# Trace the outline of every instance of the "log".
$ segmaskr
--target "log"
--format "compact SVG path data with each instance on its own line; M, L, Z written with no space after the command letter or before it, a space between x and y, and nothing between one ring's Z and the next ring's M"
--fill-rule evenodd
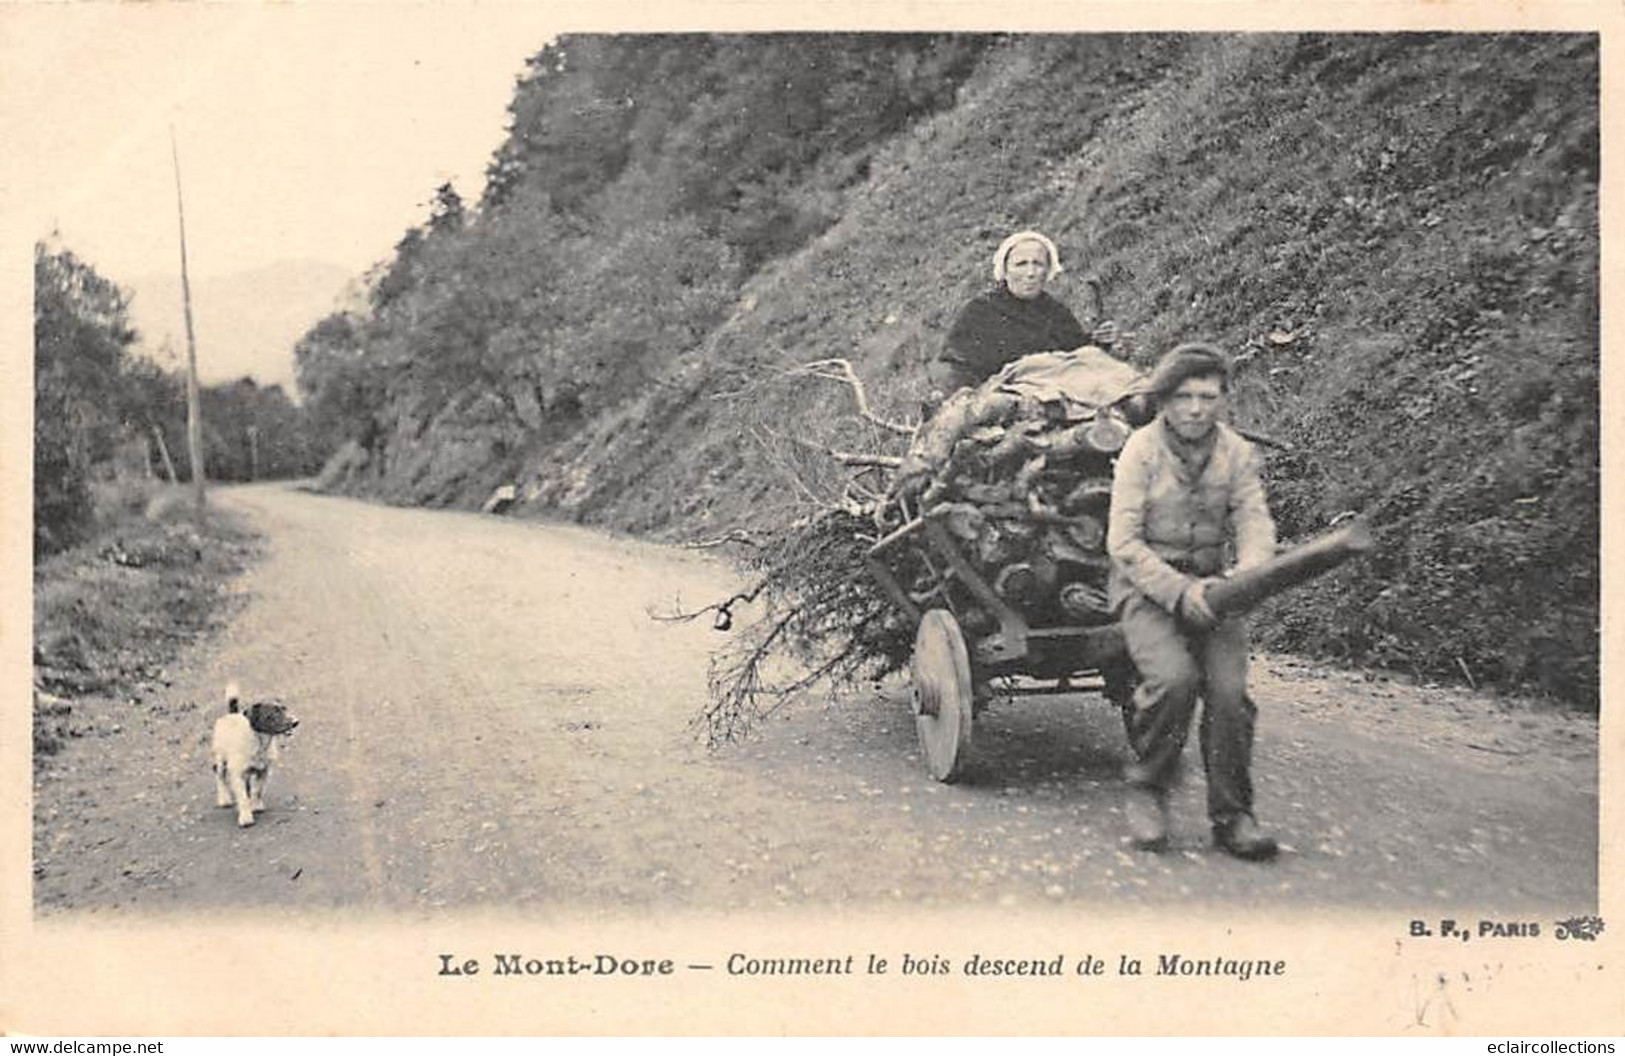
M1247 611L1269 597L1306 582L1373 548L1375 544L1369 526L1362 520L1357 519L1340 528L1276 556L1260 565L1236 572L1226 578L1206 581L1204 592L1209 607L1221 618Z
M1059 599L1062 609L1068 617L1080 622L1099 622L1109 615L1108 597L1105 591L1094 585L1079 581L1065 584L1060 590Z
M1102 555L1106 531L1106 524L1098 518L1085 515L1070 518L1064 530L1070 542L1084 551L1094 555Z
M178 480L177 474L161 429L157 424L152 424L152 431L157 443L170 485L178 485Z
M942 521L950 534L962 540L969 541L977 539L982 532L985 524L985 518L980 509L970 503L942 503L933 508L929 515Z
M995 467L1018 458L1025 460L1038 451L1043 429L1043 422L1019 421L1009 426L1003 437L989 447L983 459L986 464Z
M1107 414L1101 413L1091 420L1049 434L1043 445L1048 452L1058 458L1087 454L1110 457L1122 449L1130 434L1128 426Z
M1019 609L1024 609L1037 603L1041 594L1041 585L1037 574L1031 565L1025 562L1018 562L1001 568L994 579L993 587L996 593Z
M897 469L901 464L902 458L898 456L830 451L830 456L839 464L846 466L857 468L869 467L887 469Z
M900 475L905 478L934 471L947 462L956 444L970 432L984 426L1008 422L1015 415L1019 402L1017 398L991 389L961 389L952 396L931 420L921 427L900 467Z
M980 505L991 506L1009 502L1013 497L1014 493L1010 484L990 484L971 483L958 485L953 489L966 501Z
M1043 540L1043 553L1055 562L1090 568L1108 568L1104 555L1077 546L1052 529Z
M1083 480L1063 499L1061 505L1064 512L1075 514L1085 512L1104 514L1109 506L1112 487L1111 476L1096 476Z

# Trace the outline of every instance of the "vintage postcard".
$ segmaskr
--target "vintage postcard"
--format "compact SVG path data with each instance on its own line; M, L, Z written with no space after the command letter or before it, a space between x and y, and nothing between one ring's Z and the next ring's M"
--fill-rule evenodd
M1620 766L1619 629L1604 603L1618 557L1610 343L1618 344L1618 93L1616 4L911 4L157 4L0 8L5 203L3 533L0 1030L25 1035L1314 1035L1578 1037L1625 1033Z

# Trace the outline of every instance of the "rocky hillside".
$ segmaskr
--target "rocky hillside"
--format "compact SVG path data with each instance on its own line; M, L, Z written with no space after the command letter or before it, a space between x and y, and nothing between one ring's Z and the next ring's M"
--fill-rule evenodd
M467 209L452 191L377 276L369 311L326 320L300 344L301 380L336 444L351 440L342 486L397 501L477 505L495 484L519 484L524 514L559 515L675 539L772 527L839 491L825 449L895 449L853 418L846 388L785 372L825 356L849 358L883 412L907 419L924 390L923 370L958 306L988 282L986 259L1008 231L1032 225L1055 237L1070 268L1053 290L1086 318L1098 306L1128 332L1127 354L1146 364L1177 340L1205 337L1233 350L1238 363L1236 418L1293 445L1269 458L1271 495L1284 536L1311 534L1342 510L1374 510L1385 544L1380 557L1279 602L1258 621L1269 644L1482 684L1537 686L1586 708L1597 708L1598 555L1597 38L1585 35L1179 35L1067 37L568 38L538 56L514 100L514 134L495 159L487 198Z

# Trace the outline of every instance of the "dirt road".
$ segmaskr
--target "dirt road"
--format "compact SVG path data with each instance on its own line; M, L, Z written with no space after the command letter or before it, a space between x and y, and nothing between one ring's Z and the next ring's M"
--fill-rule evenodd
M732 582L720 566L698 555L590 533L465 514L389 508L258 486L218 494L268 535L268 557L237 584L247 601L224 634L190 655L140 701L101 705L95 735L48 761L36 784L36 902L41 910L228 910L243 904L398 909L520 904L575 914L636 908L1101 903L1117 900L1444 910L1593 912L1596 898L1596 722L1466 692L1409 686L1268 656L1253 665L1261 716L1256 755L1259 816L1286 844L1281 859L1263 867L1229 860L1208 847L1198 764L1175 801L1176 845L1160 857L1125 850L1116 775L1124 745L1115 715L1098 697L1041 698L996 706L977 727L976 764L967 782L943 787L924 775L904 697L896 691L801 709L745 745L709 754L688 726L702 699L709 626L654 624L648 609L720 598ZM267 812L246 831L214 803L204 740L226 681L285 700L303 721L270 783Z

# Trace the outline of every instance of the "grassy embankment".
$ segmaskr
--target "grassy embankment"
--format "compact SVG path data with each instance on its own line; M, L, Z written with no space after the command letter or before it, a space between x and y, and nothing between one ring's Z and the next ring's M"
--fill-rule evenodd
M41 561L34 570L34 756L36 768L77 737L117 735L125 727L116 714L121 706L136 707L168 683L165 668L189 645L221 626L233 608L228 585L258 554L256 538L241 522L215 508L201 524L192 522L188 490L134 484L96 485L98 531L92 539Z
M850 357L884 411L904 417L923 388L922 370L959 304L984 284L986 256L1007 230L1034 225L1058 238L1071 267L1056 291L1084 316L1092 306L1084 275L1101 280L1106 312L1132 333L1126 351L1146 365L1176 340L1201 337L1220 342L1238 358L1238 419L1290 441L1297 453L1269 457L1272 499L1285 537L1311 535L1342 510L1372 511L1381 529L1382 553L1271 606L1256 622L1264 644L1447 680L1534 688L1597 709L1598 500L1597 189L1596 40L1585 36L1414 35L1390 36L1128 37L1015 41L988 55L954 107L892 138L868 160L868 178L845 193L840 221L801 251L756 275L733 314L667 373L673 381L546 454L541 474L568 481L575 516L644 531L697 538L733 526L781 522L814 495L830 497L837 479L808 444L862 446L843 388L806 379L762 386L780 370L829 355ZM749 400L722 396L752 385Z
M786 215L813 217L748 266L693 267L680 250L715 241L672 198L646 193L678 152L661 147L639 164L601 166L568 219L586 234L565 259L552 260L556 166L534 165L535 209L488 212L462 234L479 253L403 262L448 287L423 301L427 311L474 291L502 340L473 341L489 327L406 331L412 367L431 376L459 350L472 356L447 403L384 355L378 377L403 388L365 423L382 451L362 489L398 501L476 506L498 481L519 486L522 515L561 515L669 538L709 538L737 528L768 533L838 495L847 480L824 451L896 448L854 419L845 388L785 372L826 356L850 359L883 414L912 418L931 358L958 307L987 284L987 256L1008 231L1037 226L1057 239L1070 269L1053 291L1086 317L1094 312L1086 277L1098 280L1103 310L1130 335L1120 351L1145 366L1179 339L1206 338L1230 348L1238 362L1236 419L1291 443L1266 468L1283 536L1306 537L1346 510L1370 511L1381 531L1381 553L1273 604L1255 622L1266 645L1444 679L1545 691L1588 711L1598 708L1598 45L1586 34L1129 34L1000 38L965 54L941 99L859 141L833 135L805 166L774 169L770 195ZM796 108L762 110L753 126L703 94L627 120L651 143L743 144L787 127ZM598 41L519 95L524 113L570 88L586 100L539 123L542 132L581 113L619 113L624 99L607 43ZM736 41L688 73L735 85L752 42ZM704 189L717 182L713 157L675 182ZM526 288L562 270L573 281L542 296ZM580 318L550 316L576 290ZM558 397L587 377L590 401ZM523 380L487 378L493 363ZM614 133L606 157L633 141Z

